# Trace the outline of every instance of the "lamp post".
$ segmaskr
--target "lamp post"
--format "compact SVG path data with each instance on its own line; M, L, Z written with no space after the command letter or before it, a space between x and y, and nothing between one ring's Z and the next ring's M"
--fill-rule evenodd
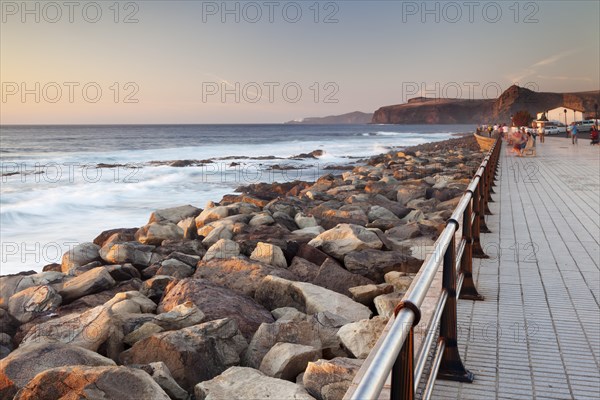
M595 119L596 119L595 123L597 126L598 122L598 103L596 103L594 104L595 114Z
M566 138L570 137L569 136L567 121L567 111L566 109L562 110L564 111L565 119L565 124Z

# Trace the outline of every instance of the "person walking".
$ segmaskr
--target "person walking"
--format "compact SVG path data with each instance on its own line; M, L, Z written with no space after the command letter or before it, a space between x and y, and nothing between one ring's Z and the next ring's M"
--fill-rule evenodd
M577 144L577 133L578 135L577 125L575 124L573 124L571 130L572 145Z

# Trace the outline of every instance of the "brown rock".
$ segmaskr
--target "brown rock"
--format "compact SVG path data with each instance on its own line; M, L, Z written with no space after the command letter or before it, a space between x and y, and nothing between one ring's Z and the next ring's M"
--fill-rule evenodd
M386 272L397 271L413 273L418 272L423 262L409 255L405 252L397 251L382 251L370 249L349 252L344 259L345 268L354 273L367 277L377 283L383 283Z
M303 377L303 384L307 391L318 400L338 400L343 398L356 374L362 365L363 360L341 357L330 360L320 360L309 363Z

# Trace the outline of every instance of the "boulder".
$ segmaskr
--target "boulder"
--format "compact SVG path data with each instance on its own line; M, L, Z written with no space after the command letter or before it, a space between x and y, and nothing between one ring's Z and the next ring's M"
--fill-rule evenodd
M198 228L200 228L208 223L222 219L229 215L229 209L224 206L216 206L218 207L206 208L195 218L196 226Z
M318 226L318 224L314 216L309 216L301 212L295 215L294 220L297 226L301 229L316 227Z
M161 267L157 270L156 275L171 276L180 279L186 278L190 276L194 273L194 268L183 262L176 259L167 259L160 263Z
M105 262L112 264L119 264L130 263L136 266L150 266L152 259L152 251L155 246L145 245L135 242L126 242L124 243L108 243L101 248L100 255Z
M246 349L247 343L239 331L235 320L228 318L224 318L185 328L180 330L155 334L134 344L132 348L121 353L120 360L124 365L133 364L143 364L162 361L168 368L176 382L187 391L192 391L195 384L213 378L231 366L239 364L240 359L239 355Z
M403 272L393 271L385 274L384 281L392 285L396 291L401 291L406 292L411 284L416 274L414 273L409 273Z
M171 308L170 311L161 313L156 316L154 323L160 326L166 330L176 330L198 324L205 319L205 315L196 305L189 301L188 301Z
M183 232L183 240L193 240L198 238L198 234L194 217L190 217L177 222L177 226L181 228Z
M61 264L62 273L70 273L72 269L79 267L94 261L100 260L99 249L100 251L100 246L90 242L80 244L63 254Z
M352 296L348 289L355 286L373 284L373 281L363 276L350 272L342 267L335 261L331 259L327 259L321 266L317 274L311 283L334 291L347 296Z
M331 360L319 360L315 362L309 362L303 377L302 383L308 392L318 400L337 400L342 399L350 386L354 377L361 367L363 360L343 357L339 357Z
M270 225L275 223L275 219L272 217L270 213L266 212L262 212L253 216L251 220L250 220L248 224L253 227L265 225Z
M123 342L131 346L132 346L137 342L141 340L145 339L157 333L163 332L164 330L162 327L152 322L147 322L142 324L139 328L135 329L123 338Z
M308 362L318 360L321 356L321 350L314 347L290 343L276 343L268 352L264 357L261 363L259 370L265 374L272 377L291 381L295 381L296 377L306 369Z
M115 366L115 362L92 351L74 345L57 342L44 342L42 343L33 343L19 347L0 362L0 398L5 399L9 399L13 397L17 391L23 387L39 373L52 368L73 365L102 366Z
M314 325L318 332L322 344L323 358L334 358L340 356L348 356L348 353L342 348L341 343L337 335L337 333L341 327L351 322L345 318L335 314L326 311L324 312L319 312L309 317L309 321Z
M93 243L101 247L110 242L114 243L127 242L131 242L135 240L134 234L140 228L118 228L104 231L99 234L93 241Z
M157 247L154 251L155 253L166 256L170 256L176 258L172 253L177 253L194 256L202 257L206 253L206 249L202 245L201 241L196 239L197 240L166 240L161 243L161 246ZM187 261L180 259L180 261Z
M196 217L202 210L199 209L190 205L184 205L182 206L174 207L170 208L157 210L152 213L149 220L149 223L157 222L160 223L164 222L168 222L176 224L181 221L188 218L192 217Z
M418 222L424 220L425 218L425 214L420 210L412 210L409 214L402 218L401 220L406 223L414 222Z
M367 306L371 306L375 298L380 295L390 293L394 290L394 286L388 283L383 283L378 285L372 284L360 286L353 287L349 288L349 291L353 300Z
M288 269L290 271L296 275L299 279L295 279L285 278L292 280L299 280L305 282L313 282L319 273L320 266L313 263L300 257L294 257Z
M174 223L168 222L152 222L142 227L136 232L135 237L137 241L143 244L159 246L163 240L174 240L183 239L183 229L178 226Z
M6 309L0 308L0 333L6 334L10 336L14 335L17 329L19 322L15 319L10 314Z
M118 366L100 366L96 367L77 365L54 368L47 370L38 374L24 387L15 395L15 400L42 400L69 399L99 399L130 400L133 394L136 398L148 400L170 400L169 396L161 388L147 373L141 370Z
M414 199L421 198L426 196L426 187L422 186L401 186L397 192L397 201L400 205L404 206L410 201Z
M60 272L42 272L42 273L26 275L21 274L13 275L0 276L0 308L7 310L9 298L16 293L33 286L44 285L50 285L56 288L61 286L66 277L66 275Z
M376 234L361 226L346 224L339 224L334 228L324 232L308 243L310 245L316 247L328 254L339 259L343 259L344 255L352 251L360 250L369 248L374 249L380 249L383 245Z
M271 313L251 298L215 284L203 279L186 278L167 290L158 307L158 313L169 311L174 307L187 301L191 301L205 314L206 320L212 320L229 317L237 321L238 328L246 338L250 338L262 323L269 323L274 321Z
M238 399L278 399L309 400L313 399L301 385L275 378L268 377L261 372L252 368L236 367L232 367L212 380L200 383L195 386L194 394L197 400Z
M204 261L209 261L213 259L225 259L234 257L238 257L240 254L240 246L234 241L227 239L219 239L215 244L210 247L206 253L203 258Z
M252 338L243 357L243 365L255 368L259 368L264 357L269 351L274 346L278 343L290 343L303 345L318 349L321 349L322 343L316 325L304 319L297 321L293 320L289 321L277 321L273 323L262 323Z
M282 250L277 246L267 243L259 242L254 250L250 256L250 259L274 266L274 267L285 268L287 267L287 263L284 255Z
M167 286L172 282L179 280L172 276L159 275L155 275L155 276L145 281L140 289L140 293L147 297L156 303L158 303L162 297Z
M208 248L215 244L221 239L228 239L228 240L233 238L233 234L230 227L225 225L221 225L212 229L205 237L202 241L203 245Z
M417 237L417 238L405 240L399 243L400 247L407 249L407 252L413 257L419 260L424 261L428 255L432 254L435 241L433 239L426 237Z
M417 237L421 235L419 224L415 222L411 222L406 224L400 225L386 231L385 235L388 239L397 241L401 241Z
M422 264L422 260L417 259L402 251L383 251L367 249L366 250L354 251L347 254L344 258L344 263L347 270L353 273L367 277L377 283L383 283L385 274L391 271L397 271L414 273L418 272Z
M395 308L400 302L404 298L405 291L396 291L394 292L380 295L374 299L374 304L378 314L380 316L387 318L391 317L394 313Z
M361 359L365 359L379 338L387 323L388 319L383 317L378 316L371 319L365 319L345 325L338 330L338 335L344 347L349 350L354 357Z
M25 323L45 312L54 310L62 303L62 298L54 288L48 285L41 285L39 286L33 286L19 292L10 297L8 304L8 309L11 315L21 323Z
M271 311L271 313L276 320L280 322L295 321L302 321L307 319L307 315L303 313L292 307L282 307Z
M259 262L238 258L232 258L230 259L215 259L208 261L201 261L197 266L194 278L207 280L214 284L227 288L241 294L253 297L257 288L265 276L274 275L291 280L298 280L295 274L291 271L279 268Z
M318 226L314 226L312 227L308 227L292 231L291 233L296 236L301 237L307 237L311 238L309 240L316 237L325 231L324 227Z
M276 308L290 306L308 314L313 314L323 311L327 311L345 318L350 321L356 321L370 317L371 311L363 305L355 302L343 295L332 291L309 283L301 282L294 282L270 275L264 278L257 290L255 296L258 302L271 310Z
M65 282L59 292L64 302L69 302L84 296L102 291L111 288L116 285L116 281L111 276L109 272L103 267L97 267Z
M116 357L119 350L122 345L123 331L122 327L124 318L129 314L151 313L155 310L156 304L137 292L125 292L116 294L113 298L104 304L86 311L81 314L73 313L34 325L23 338L21 345L46 341L58 341L75 345L91 350L96 351L103 345L107 347L107 353L111 358Z
M130 263L126 264L108 265L104 267L115 281L121 282L130 280L136 278L141 278L141 273Z
M152 378L165 392L173 400L190 400L191 398L188 392L181 388L173 378L167 366L162 362L155 362L139 366L139 368L149 374Z
M369 223L379 219L392 220L400 220L394 213L383 207L377 205L373 205L370 209L368 213Z

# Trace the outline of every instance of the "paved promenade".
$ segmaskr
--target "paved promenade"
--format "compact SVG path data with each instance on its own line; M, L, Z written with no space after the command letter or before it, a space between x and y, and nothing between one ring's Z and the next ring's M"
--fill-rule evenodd
M477 286L486 301L478 302L463 300L458 301L459 345L464 363L476 376L475 383L467 384L437 380L433 399L600 399L600 150L583 139L574 147L568 138L546 138L546 143L538 145L536 158L519 158L502 149L500 172L490 208L493 214L486 219L492 233L482 235L482 241L489 260L475 260L473 268Z

